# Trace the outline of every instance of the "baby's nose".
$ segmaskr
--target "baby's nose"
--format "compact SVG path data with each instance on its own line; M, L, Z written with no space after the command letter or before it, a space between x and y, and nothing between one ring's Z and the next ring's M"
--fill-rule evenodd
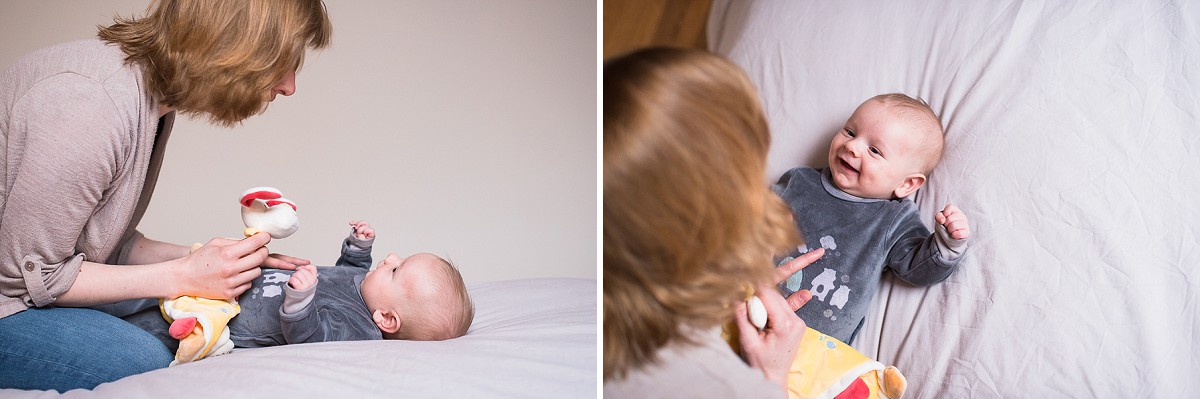
M850 154L856 157L861 156L861 148L856 139L851 141L847 142L845 146Z

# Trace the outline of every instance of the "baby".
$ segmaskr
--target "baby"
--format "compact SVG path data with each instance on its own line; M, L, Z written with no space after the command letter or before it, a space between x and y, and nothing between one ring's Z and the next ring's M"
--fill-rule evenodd
M824 247L827 253L821 260L780 284L785 295L803 289L811 290L814 299L796 312L811 328L850 344L863 324L868 308L884 269L892 271L899 279L922 287L942 281L954 272L966 249L970 232L966 215L951 203L934 215L938 226L932 234L921 221L914 203L907 198L921 187L940 159L943 147L943 132L940 121L927 104L904 95L892 93L875 96L862 103L833 138L828 153L828 169L797 168L787 171L776 184L775 190L792 209L795 222L809 245ZM792 256L810 251L808 247L800 247Z
M268 269L252 282L252 287L237 299L242 312L229 321L227 328L234 346L248 348L311 342L386 339L421 340L443 340L463 336L473 322L474 308L458 270L447 261L433 254L419 253L404 258L390 252L373 270L369 270L375 233L368 222L350 222L353 231L343 242L341 254L334 267L303 266L295 271ZM179 342L168 333L169 324L156 312L143 311L125 319L154 334L174 351Z

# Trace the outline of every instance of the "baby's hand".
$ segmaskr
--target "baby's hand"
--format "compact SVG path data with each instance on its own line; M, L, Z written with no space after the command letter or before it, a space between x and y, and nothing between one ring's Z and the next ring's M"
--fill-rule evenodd
M316 266L309 264L310 265L299 266L292 275L287 283L294 289L300 291L304 291L311 287L316 285L318 281L317 276L318 274Z
M354 236L360 239L371 239L375 237L374 229L370 226L368 222L364 221L352 221L348 224L352 227Z
M967 217L961 210L952 204L948 204L943 210L935 214L935 219L938 224L944 226L952 239L967 239L970 235L970 231Z

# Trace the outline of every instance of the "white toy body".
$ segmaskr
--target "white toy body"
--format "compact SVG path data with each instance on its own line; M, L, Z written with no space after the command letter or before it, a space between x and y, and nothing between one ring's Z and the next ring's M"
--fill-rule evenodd
M750 298L747 302L748 314L751 323L761 331L765 326L767 321L767 314L765 306L760 298L755 295Z
M280 191L272 187L256 187L248 190L242 194L241 200L242 208L241 213L242 219L247 228L269 233L274 239L286 238L296 232L299 227L299 220L295 203L283 197Z

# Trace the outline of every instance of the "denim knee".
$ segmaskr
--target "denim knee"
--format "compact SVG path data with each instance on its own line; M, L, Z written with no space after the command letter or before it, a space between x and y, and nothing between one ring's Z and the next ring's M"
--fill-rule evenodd
M127 376L166 367L174 356L156 338L137 327L120 319L96 310L79 308L32 308L16 314L0 319L0 388L68 390L78 388L90 389L102 383L113 381Z

